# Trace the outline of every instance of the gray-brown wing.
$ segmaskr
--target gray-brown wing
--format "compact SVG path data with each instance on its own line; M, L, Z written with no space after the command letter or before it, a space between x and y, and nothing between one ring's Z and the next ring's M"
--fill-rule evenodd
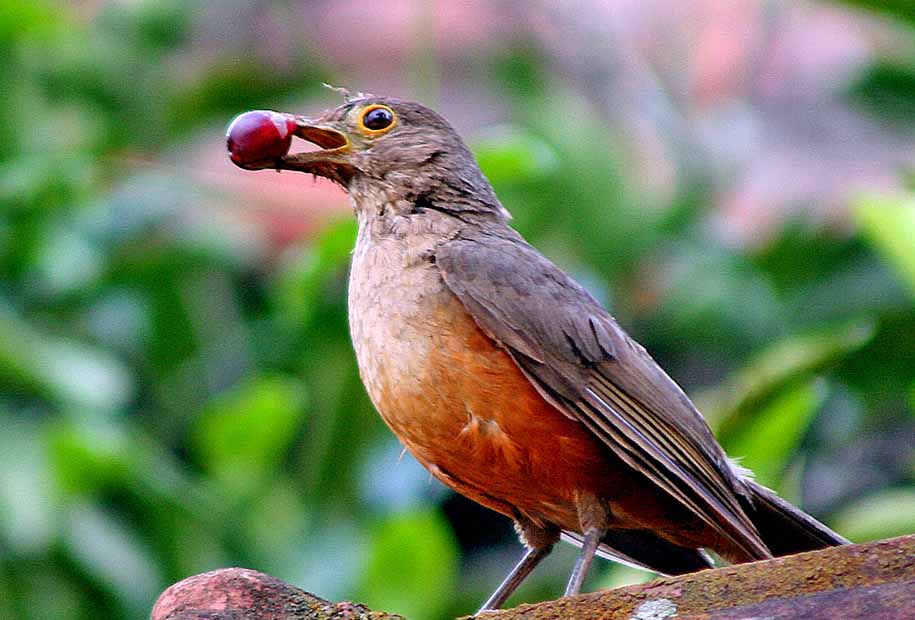
M583 423L626 463L639 470L704 521L756 559L770 555L739 503L738 494L746 494L745 484L736 477L706 423L684 393L653 360L584 289L510 229L462 236L439 245L434 256L446 284L466 307L482 330L507 350L538 390L565 414Z

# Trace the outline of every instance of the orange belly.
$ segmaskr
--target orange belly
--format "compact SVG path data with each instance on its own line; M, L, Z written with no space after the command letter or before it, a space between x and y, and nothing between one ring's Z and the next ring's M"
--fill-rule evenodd
M399 335L409 337L408 331L425 331L426 346L416 348L417 358L406 373L403 360L377 360L376 379L365 382L382 417L411 453L442 482L476 501L511 517L519 512L536 523L550 522L572 531L579 528L575 504L577 495L586 492L604 496L625 493L626 481L608 450L583 425L569 418L545 401L505 352L481 332L457 300L449 295L439 295L432 313ZM409 348L399 350L399 355L410 355Z

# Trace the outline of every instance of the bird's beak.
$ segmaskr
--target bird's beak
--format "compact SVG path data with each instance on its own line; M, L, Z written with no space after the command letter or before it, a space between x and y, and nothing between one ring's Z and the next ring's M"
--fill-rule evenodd
M296 128L293 133L299 137L315 144L323 149L325 153L332 153L341 152L349 149L350 143L349 139L346 134L328 124L312 121L304 117L298 116L295 118Z
M301 116L295 116L296 128L292 134L320 147L320 150L289 154L276 161L273 167L279 170L294 170L326 177L343 185L347 185L355 170L349 159L351 148L351 142L347 134L334 127L332 123L324 123Z

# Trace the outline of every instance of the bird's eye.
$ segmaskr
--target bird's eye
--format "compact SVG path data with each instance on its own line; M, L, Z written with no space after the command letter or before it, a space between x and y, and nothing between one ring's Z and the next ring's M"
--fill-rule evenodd
M381 133L391 128L395 121L395 115L393 111L386 106L380 105L373 105L366 108L363 112L360 121L362 127L372 133Z

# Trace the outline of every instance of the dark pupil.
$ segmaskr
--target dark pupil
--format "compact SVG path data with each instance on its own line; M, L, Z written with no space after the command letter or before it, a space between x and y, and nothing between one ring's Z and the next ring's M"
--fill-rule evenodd
M363 119L364 126L372 130L379 130L387 127L393 122L393 115L389 110L382 108L377 108L368 112Z

